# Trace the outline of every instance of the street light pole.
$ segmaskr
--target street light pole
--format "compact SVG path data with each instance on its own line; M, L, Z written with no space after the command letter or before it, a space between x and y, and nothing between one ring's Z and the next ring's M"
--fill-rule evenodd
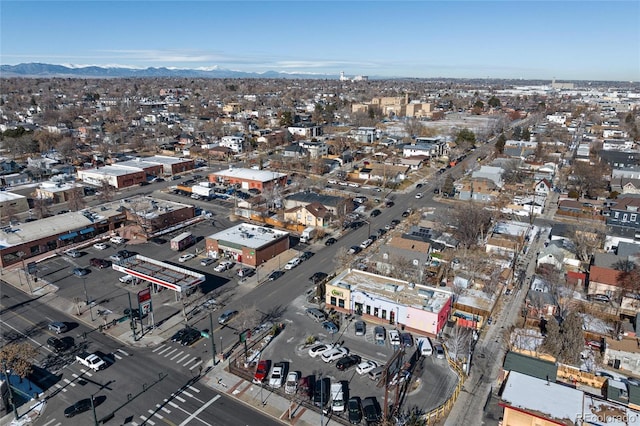
M14 416L16 422L19 418L17 407L14 401L12 388L9 375L8 374L8 370L6 364L7 363L3 361L2 365L3 371L8 387L8 392L9 402L13 408Z
M213 331L214 330L213 325L213 316L212 312L209 312L210 328L210 337L212 349L212 367L216 365L216 354L217 356L215 341Z
M92 321L94 321L94 319L92 311L92 305L90 302L87 291L86 282L86 278L87 277L83 276L83 284L85 296L86 305L88 306L90 313L91 322Z

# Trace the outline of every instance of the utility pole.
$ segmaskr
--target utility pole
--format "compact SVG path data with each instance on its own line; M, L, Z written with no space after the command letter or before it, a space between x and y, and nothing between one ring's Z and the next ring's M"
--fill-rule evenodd
M13 408L14 416L14 417L16 421L20 418L19 417L16 405L14 401L13 393L9 375L8 374L8 370L6 364L7 363L3 361L2 367L3 369L4 376L8 386L8 392L9 402Z
M210 328L210 337L212 349L212 366L213 368L216 364L216 354L217 356L215 341L213 333L214 328L213 327L213 316L212 312L209 312Z
M135 323L134 314L132 306L131 295L129 292L127 292L129 304L130 314L130 322L134 341L137 341L137 336Z

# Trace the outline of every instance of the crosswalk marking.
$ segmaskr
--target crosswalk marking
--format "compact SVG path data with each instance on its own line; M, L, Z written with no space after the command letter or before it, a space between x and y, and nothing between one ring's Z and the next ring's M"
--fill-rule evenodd
M184 351L180 351L179 353L175 355L171 358L169 359L173 361L174 359L178 357L184 353Z
M193 394L190 393L184 390L180 393L187 396L191 398L193 398Z
M153 410L150 410L149 408L148 412L152 415L159 418L159 419L163 419L164 417L158 413Z
M48 426L52 423L56 421L56 419L53 419L43 425L44 426ZM62 424L59 421L58 424L57 422L56 425L53 426L58 426Z
M166 345L161 345L151 351L154 353L161 349L162 348L166 347L164 346Z
M174 408L179 408L179 406L175 403L171 401L166 402Z
M202 362L204 361L200 360L198 362L189 368L189 370L192 370L197 367L201 364L202 364Z
M68 390L64 387L57 383L54 385L60 390L63 392L67 392Z
M185 367L189 364L195 361L198 357L193 357L192 359L182 365Z
M156 354L161 355L168 350L172 349L170 348L172 347L168 346L166 348L161 351L160 351Z
M125 351L121 349L117 349L117 351L121 353L125 356L130 356L130 354Z
M200 391L200 390L190 385L189 384L188 388L193 391L197 393L201 392Z
M156 407L167 413L171 413L171 410L169 410L165 407L160 405L161 404L156 404Z
M180 359L181 360L179 360L175 362L180 363L190 356L190 354L186 354L185 356Z
M143 419L144 423L147 423L153 426L154 424L155 426L155 422L153 422L153 421L149 419L144 416L141 415L140 418Z
M170 351L166 354L164 356L165 358L169 356L178 350L179 349L174 348L174 349Z
M71 381L70 380L65 378L66 379L63 379L67 384L73 387L74 387L77 385Z
M186 400L177 395L174 395L173 398L178 400L179 401L183 403L187 401Z

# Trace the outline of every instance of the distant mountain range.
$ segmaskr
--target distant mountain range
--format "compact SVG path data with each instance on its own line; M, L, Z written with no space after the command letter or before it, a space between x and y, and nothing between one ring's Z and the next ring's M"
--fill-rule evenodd
M24 63L16 65L0 65L0 77L52 77L107 78L146 77L177 77L200 78L263 78L308 79L336 79L339 75L292 73L269 71L262 73L247 72L230 70L213 67L209 69L182 69L161 67L157 68L151 67L143 69L120 67L104 67L94 66L78 67L38 63Z

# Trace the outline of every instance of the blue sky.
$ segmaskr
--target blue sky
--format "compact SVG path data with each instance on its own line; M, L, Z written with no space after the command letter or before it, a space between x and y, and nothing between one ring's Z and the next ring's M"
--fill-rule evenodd
M1 1L0 8L0 64L14 64L31 62L83 65L112 65L137 67L220 68L253 72L275 71L329 74L364 75L384 77L521 78L607 80L640 80L640 1L634 1L390 1L117 1Z

